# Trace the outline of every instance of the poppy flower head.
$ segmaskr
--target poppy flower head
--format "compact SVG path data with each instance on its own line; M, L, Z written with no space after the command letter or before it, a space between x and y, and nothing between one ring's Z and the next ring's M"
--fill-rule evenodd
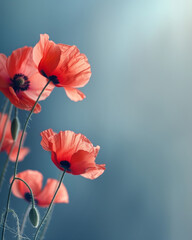
M84 87L88 82L90 78L91 74L91 70L90 65L86 56L80 53L79 49L75 46L71 46L64 44L56 44L52 41L49 40L49 36L46 34L40 34L40 41L36 45L33 50L33 58L36 65L39 71L43 76L52 81L53 84L57 87L63 87L65 90L67 95L71 100L76 101L84 100L85 96L81 91L76 88Z
M14 161L15 163L18 150L21 137L22 133L20 130L16 141L14 142L13 138L12 140L11 129L11 122L9 118L5 132L5 135L2 146L1 151L5 151L9 156L9 158L13 163ZM4 128L5 123L8 117L7 113L2 115L0 112L0 117L1 121L0 126L0 141L1 139L3 134ZM18 161L22 161L29 152L29 148L21 146L20 152L19 154ZM22 144L23 145L24 142L26 137L26 133L24 133ZM14 146L11 152L11 150L13 143L14 145ZM2 120L1 118L2 116Z
M33 193L35 202L37 206L44 207L48 207L53 197L57 187L59 183L57 180L53 179L48 179L46 184L44 188L42 190L43 176L40 172L32 170L27 170L17 174L17 178L18 177L24 180L30 187ZM25 199L27 202L31 202L32 198L31 194L29 190L23 182L19 180L15 180L12 187L12 192L16 197ZM69 201L68 193L66 188L62 182L61 185L57 193L54 203L68 203ZM9 180L12 181L13 177Z
M71 131L60 131L57 135L51 128L42 132L41 133L42 139L41 144L44 149L51 152L51 158L53 162L60 170L65 171L74 175L81 175L86 178L93 179L97 178L104 172L105 168L105 164L96 164L95 161L100 148L99 146L94 147L92 143L82 134L77 134Z
M14 50L8 58L3 54L0 54L0 91L10 100L12 104L21 109L27 110L31 110L35 102L41 91L47 82L45 78L39 73L33 61L32 55L32 51L33 51L32 47L25 47ZM42 100L49 96L54 86L51 83L45 90L41 96L40 100ZM41 107L38 103L34 111L36 113L40 112Z

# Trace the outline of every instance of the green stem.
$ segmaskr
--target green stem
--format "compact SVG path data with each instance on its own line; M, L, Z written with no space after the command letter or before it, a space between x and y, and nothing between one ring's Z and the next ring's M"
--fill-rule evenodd
M43 240L45 236L47 230L50 223L54 208L54 205L53 205L51 210L49 214L44 223L44 226L41 227L40 236L39 235L39 240ZM60 175L59 173L58 182L59 182L62 175L62 171ZM56 185L55 190L56 192L57 187Z
M58 186L52 199L47 211L42 220L37 230L35 235L34 240L36 240L41 227L46 219L48 215L51 210L54 200L59 189L64 177L65 173L65 172L64 170L62 175Z
M42 94L48 85L49 85L50 81L51 80L49 80L44 87L38 97L35 103L28 116L25 123L22 133L20 141L18 150L16 159L14 173L14 177L15 177L17 173L18 159L20 151L20 149L22 144L23 136L24 138L24 133L26 129L30 118L33 113L34 110Z
M11 154L15 145L15 141L12 145L11 149L8 155L4 165L3 169L1 173L0 180L0 191L3 183L3 181L9 162L9 157Z
M3 143L6 132L7 125L9 121L12 111L13 106L14 105L10 104L8 115L4 126L2 137L0 143L0 152L3 144Z
M3 107L3 109L1 113L0 122L1 125L1 121L3 117L3 115L5 112L7 108L9 101L9 99L7 98Z
M6 210L4 218L3 226L2 235L2 240L4 240L5 226L7 218L8 213L10 209L9 208L10 202L10 198L12 186L15 180L19 180L23 182L28 188L30 191L32 199L32 207L36 206L35 205L35 203L33 193L30 187L23 179L16 177L14 177L10 185L8 196L8 202L7 200Z
M34 209L35 203L33 193L30 187L27 183L28 182L26 182L22 179L18 177L16 177L12 180L14 181L15 180L19 180L23 182L28 188L30 191L30 192L32 199L32 206Z
M18 109L19 108L15 107L15 111L14 116L15 118L18 117Z
M13 183L16 178L18 162L18 156L19 158L20 149L22 144L23 136L24 138L24 133L26 129L30 118L33 113L34 110L42 94L46 88L49 84L51 80L48 80L48 81L42 90L37 99L28 116L25 123L24 128L22 132L22 133L18 149L15 165L14 170L14 176L12 181L10 185L8 196L7 202L6 211L3 224L2 236L2 240L4 240L5 226L7 218L9 207L11 191ZM33 201L32 204L34 203L34 199L32 198ZM32 194L32 191L31 192Z
M26 224L27 218L28 218L29 212L31 208L31 204L29 204L25 212L25 213L22 224L20 233L22 237L22 235L23 235Z
M54 208L55 205L53 205L51 210L50 211L50 212L44 223L44 226L42 226L40 234L39 240L43 240L45 236L47 230L50 223Z

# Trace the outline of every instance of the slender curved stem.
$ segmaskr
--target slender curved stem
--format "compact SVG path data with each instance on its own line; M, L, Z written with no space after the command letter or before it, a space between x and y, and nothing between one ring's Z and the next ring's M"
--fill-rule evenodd
M1 150L3 143L6 132L7 125L9 121L12 111L13 106L14 105L10 104L8 115L4 126L2 137L0 143L0 150Z
M54 200L59 189L64 177L65 173L65 172L64 170L62 175L58 186L53 197L49 206L46 213L43 218L37 230L35 235L34 240L36 240L41 227L46 219L52 207Z
M49 213L49 214L44 222L44 224L41 228L40 237L39 235L39 240L43 240L45 236L47 230L50 223L54 208L55 205L53 203L53 205Z
M49 85L50 81L51 80L49 80L44 87L38 97L35 103L28 116L25 123L22 133L19 145L16 159L14 173L14 177L15 177L17 173L18 159L20 151L20 149L21 147L24 134L24 133L26 129L30 118L33 113L34 110L42 94L48 85Z
M51 220L52 215L54 208L54 204L53 204L49 214L45 221L43 227L42 225L41 230L39 234L40 234L39 239L39 240L43 240L45 236L47 230ZM59 182L62 175L62 171L60 175L59 173L58 182ZM56 185L55 190L56 192L57 187Z
M11 154L15 145L15 143L14 141L11 147L11 149L8 155L4 165L3 169L1 173L0 180L0 191L3 183L3 181L9 162L9 157Z
M15 118L18 117L18 109L19 108L15 107L15 111L14 116Z
M24 133L26 129L30 118L33 113L34 110L42 94L51 81L52 80L48 80L48 81L40 93L37 99L28 116L25 123L22 133L18 149L15 165L14 170L14 176L12 181L10 185L8 196L7 202L6 211L3 224L2 236L2 240L4 240L5 226L7 218L9 207L10 198L12 186L14 181L16 178L18 162L18 156L19 158L20 149L22 144L23 136L24 138ZM34 199L32 198L33 199L32 204L34 204ZM20 179L20 180L24 181L21 179ZM31 192L32 194L32 191Z
M1 123L1 122L3 115L5 112L7 108L9 101L9 99L7 98L3 107L3 111L2 109L0 120L0 125Z
M22 179L18 177L15 177L14 180L19 180L23 182L28 188L30 191L30 192L32 199L32 208L34 208L35 204L33 193L29 185Z
M3 225L2 236L2 240L4 240L5 225L6 223L8 212L9 212L10 198L12 186L15 180L19 180L23 182L28 188L30 191L32 198L32 207L36 206L35 205L35 203L33 193L29 185L22 179L18 177L14 177L16 178L13 178L12 182L11 182L8 195L8 199L6 207L6 211L5 213Z
M21 237L23 235L26 224L27 218L29 214L29 212L31 208L31 204L29 204L25 212L25 213L21 227L20 233Z

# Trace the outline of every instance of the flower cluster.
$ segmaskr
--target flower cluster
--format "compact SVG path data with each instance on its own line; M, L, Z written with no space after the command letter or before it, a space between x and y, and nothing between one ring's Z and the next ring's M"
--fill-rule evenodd
M95 161L100 149L99 146L94 147L90 140L81 134L77 134L69 130L56 133L52 129L48 129L40 133L42 139L41 144L44 150L51 152L51 159L55 166L63 172L60 181L49 178L44 188L42 189L43 176L40 172L32 170L26 170L17 174L18 161L22 161L29 151L29 148L23 147L23 143L26 136L26 130L29 119L33 113L38 113L42 110L39 102L47 98L51 93L55 87L63 87L68 97L75 102L83 100L86 96L78 89L84 86L89 82L91 75L91 69L87 57L79 51L77 47L64 44L57 44L50 40L48 34L42 34L38 43L33 47L25 47L17 49L7 58L4 54L0 54L0 90L5 96L10 103L9 114L5 113L7 105L0 115L0 151L6 151L8 156L7 160L15 161L14 173L10 180L10 187L9 192L12 192L16 197L24 199L30 204L31 208L29 214L29 218L34 227L38 227L34 240L36 240L39 232L52 207L53 203L69 203L68 191L62 182L65 173L82 176L89 179L94 179L100 176L105 170L105 164L96 164ZM24 110L30 111L24 126L23 131L20 130L20 125L18 115L18 108ZM46 213L40 224L38 214L35 205L48 208ZM7 216L9 208L10 195L9 193L7 203L7 208L5 213L2 234L2 240L4 239L4 235ZM0 186L1 186L7 165L5 165L0 177ZM15 106L15 115L11 123L11 118L12 106Z

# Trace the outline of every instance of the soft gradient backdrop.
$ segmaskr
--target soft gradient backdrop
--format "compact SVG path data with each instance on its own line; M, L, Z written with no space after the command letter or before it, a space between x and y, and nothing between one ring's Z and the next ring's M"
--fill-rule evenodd
M59 204L55 206L52 220L45 238L47 240L126 240L191 240L192 236L192 111L191 103L192 99L192 17L191 13L192 2L187 0L75 0L68 1L62 0L7 0L0 2L0 52L9 56L14 49L25 46L34 46L39 39L40 33L48 33L53 41L77 46L81 52L86 54L92 67L92 76L90 82L81 90L88 96L83 102L74 103L68 99L63 89L55 89L49 98L42 102L42 113L33 116L28 128L28 135L25 145L30 147L31 152L19 166L19 170L32 169L42 171L45 180L50 177L57 178L60 172L53 164L50 158L50 154L42 149L40 145L40 132L51 127L54 131L71 130L84 134L96 145L100 145L101 149L97 159L97 163L106 163L107 170L101 177L93 181L77 176L66 175L64 181L69 193L70 201L69 205ZM0 197L2 214L7 197L8 183L13 171L13 165L11 162ZM25 202L12 196L11 201L11 207L22 217L27 206ZM31 240L34 229L28 224L26 235ZM14 239L14 233L6 231L7 240ZM27 115L26 111L19 111L23 123ZM8 225L14 229L15 222L9 216ZM1 154L1 167L7 155ZM0 101L1 107L5 100L0 92ZM40 210L42 217L44 211Z

